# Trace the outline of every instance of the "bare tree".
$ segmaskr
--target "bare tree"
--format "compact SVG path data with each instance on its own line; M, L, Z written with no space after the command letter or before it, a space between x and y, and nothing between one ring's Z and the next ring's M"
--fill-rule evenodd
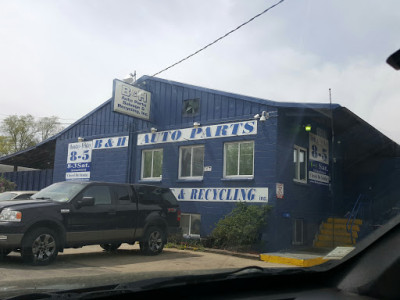
M59 122L59 118L55 116L51 116L53 117L45 117L38 120L36 124L39 137L41 141L45 140L62 130L62 127Z

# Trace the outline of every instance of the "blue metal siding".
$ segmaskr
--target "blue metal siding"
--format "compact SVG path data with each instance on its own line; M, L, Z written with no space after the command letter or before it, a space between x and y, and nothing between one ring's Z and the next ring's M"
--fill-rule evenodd
M135 182L144 182L168 187L183 188L226 187L269 187L269 204L275 203L277 126L277 118L273 117L264 122L258 122L258 131L257 135L208 139L175 143L167 143L135 147L136 155L134 161L135 170L133 176ZM244 120L252 120L255 114L259 114L263 111L273 111L277 109L266 104L257 103L228 95L224 95L205 90L180 86L148 79L145 85L140 87L152 92L152 107L155 118L154 123L158 131L187 128L191 128L195 121L200 122L201 126L218 124ZM254 141L255 148L254 153L254 178L250 180L242 179L223 179L224 153L224 143L235 141ZM180 201L182 213L195 213L202 215L201 235L206 235L210 234L217 221L231 211L235 207L235 202ZM211 166L212 170L204 173L203 180L199 181L191 180L179 180L179 147L190 145L205 145L204 166ZM159 149L163 149L163 168L162 181L140 181L141 172L142 151L146 149ZM200 98L200 111L197 115L189 117L182 117L182 100ZM144 132L149 132L148 128Z
M53 183L53 169L47 169L45 170L29 171L7 172L2 174L6 179L15 183L16 185L16 190L34 190L38 191L43 188Z
M279 110L278 140L278 144L276 148L277 154L277 182L284 184L284 199L276 199L274 226L287 233L275 237L277 238L274 242L274 248L279 249L286 248L291 246L293 234L293 224L295 219L304 219L304 244L311 244L321 222L328 217L331 213L332 204L329 186L311 183L309 180L305 183L298 183L294 181L293 150L294 144L307 149L307 163L309 155L309 133L304 130L304 125L314 121L314 129L318 123L315 120L299 113L299 116L285 117L285 110ZM323 124L318 125L325 129Z

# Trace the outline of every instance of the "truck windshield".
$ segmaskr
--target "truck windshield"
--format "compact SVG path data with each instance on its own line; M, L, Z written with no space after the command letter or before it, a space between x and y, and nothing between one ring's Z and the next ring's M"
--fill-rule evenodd
M8 192L3 192L5 193L1 193L0 196L0 201L5 200L10 200L14 198L17 194L16 193Z
M60 183L56 183L51 185L32 196L33 199L46 199L58 202L67 202L79 193L85 186L85 184L77 183L62 182Z

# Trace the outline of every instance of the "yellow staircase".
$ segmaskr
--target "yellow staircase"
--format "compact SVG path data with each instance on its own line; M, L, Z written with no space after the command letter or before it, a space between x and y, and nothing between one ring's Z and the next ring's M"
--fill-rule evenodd
M319 231L316 236L314 240L313 246L317 248L331 248L339 246L354 246L358 237L358 234L360 230L360 226L362 225L362 219L354 219L351 233L347 231L346 226L348 219L346 218L328 218L327 221L321 223Z

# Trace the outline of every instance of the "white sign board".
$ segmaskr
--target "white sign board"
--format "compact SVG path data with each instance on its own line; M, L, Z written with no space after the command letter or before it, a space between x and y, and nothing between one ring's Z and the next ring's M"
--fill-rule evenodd
M67 164L66 180L88 180L90 177L91 160L92 152L92 141L88 142L71 143L68 145Z
M124 147L128 147L129 141L129 136L121 136L119 137L113 137L98 139L91 141L72 143L68 144L67 165L66 180L90 180L90 174L92 155L92 150L107 149L120 148Z
M133 86L124 82L118 80L114 80L114 105L113 110L120 113L147 120L149 120L150 116L151 97L151 93Z
M138 146L154 144L176 142L217 138L251 135L257 134L257 120L250 120L252 121L247 121L214 125L180 129L151 133L139 134L137 138L137 144Z
M284 184L282 183L276 183L276 195L278 199L283 199L284 197Z
M309 135L309 159L315 161L320 162L325 164L329 164L329 141L326 139L310 132Z
M350 253L356 248L354 247L336 247L336 248L327 254L324 258L324 259L335 260L339 260L343 258Z
M207 187L205 188L171 188L171 190L179 201L197 201L220 202L233 202L237 201L250 202L261 202L268 203L268 188L253 188L247 187L227 188L223 188Z

